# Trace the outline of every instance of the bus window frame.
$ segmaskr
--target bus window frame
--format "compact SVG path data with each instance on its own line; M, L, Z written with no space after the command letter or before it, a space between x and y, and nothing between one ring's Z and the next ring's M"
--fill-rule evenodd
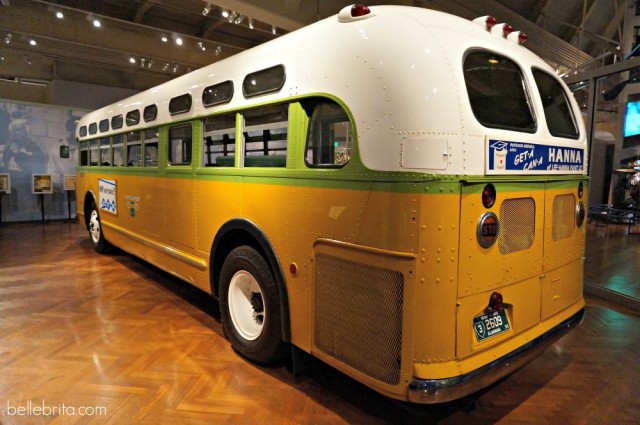
M503 52L496 52L492 50L483 48L473 48L466 51L462 58L462 71L467 103L474 117L479 124L486 128L519 132L521 133L534 134L538 131L539 122L533 100L531 86L527 76L519 62L508 56ZM526 105L529 111L533 125L532 129L508 125L497 125L494 123L489 123L479 118L472 103L467 80L466 62L468 57L476 53L482 53L502 58L508 61L519 71L521 87L526 101Z

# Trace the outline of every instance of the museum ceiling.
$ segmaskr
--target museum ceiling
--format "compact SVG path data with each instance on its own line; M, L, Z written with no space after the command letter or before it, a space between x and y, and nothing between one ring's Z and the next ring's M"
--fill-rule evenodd
M27 0L0 0L0 77L6 81L24 81L45 84L56 79L143 90L200 67L220 60L336 13L354 0L59 0L55 1ZM490 14L528 34L527 47L540 55L560 73L598 66L621 58L620 46L625 12L636 3L619 0L389 0L367 2L367 4L401 4L440 10L470 19Z

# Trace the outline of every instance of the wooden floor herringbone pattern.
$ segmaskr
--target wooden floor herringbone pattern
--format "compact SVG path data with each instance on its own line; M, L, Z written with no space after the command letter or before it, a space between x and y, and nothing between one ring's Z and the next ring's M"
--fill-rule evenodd
M475 411L468 413L469 400L444 405L413 409L390 401L316 361L305 376L297 378L284 367L260 368L237 356L224 338L215 302L197 290L139 260L122 253L105 256L94 254L80 225L53 223L47 224L0 226L0 424L344 424L425 423L460 424L635 424L640 416L640 316L616 309L590 298L585 323L527 366L474 397ZM19 414L18 409L31 407L58 408L57 414ZM70 408L84 408L85 416L72 416Z

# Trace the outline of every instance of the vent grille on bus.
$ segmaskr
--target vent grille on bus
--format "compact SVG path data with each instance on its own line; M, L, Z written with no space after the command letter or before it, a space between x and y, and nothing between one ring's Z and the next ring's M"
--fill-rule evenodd
M502 204L500 210L500 225L498 241L500 254L507 254L525 250L532 246L535 238L535 203L534 198L518 198L505 200Z
M573 194L567 194L554 197L552 216L553 214L552 225L552 236L554 241L557 241L569 238L573 233L575 225L575 213L576 209L575 198Z
M399 272L353 262L332 256L318 255L316 259L315 304L314 308L315 322L315 344L322 351L341 361L372 378L388 384L398 384L400 379L400 361L402 334L403 288L403 275Z

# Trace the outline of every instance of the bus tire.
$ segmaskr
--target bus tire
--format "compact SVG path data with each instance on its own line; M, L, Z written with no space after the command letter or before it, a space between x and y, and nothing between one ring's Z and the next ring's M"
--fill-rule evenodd
M220 311L226 336L230 341L232 346L239 354L255 363L262 365L271 364L281 359L284 346L280 327L281 321L281 309L276 282L267 263L260 253L250 246L239 246L230 252L223 263L220 276Z
M87 222L87 226L89 234L89 238L93 248L96 252L101 253L105 253L110 249L110 245L105 238L102 229L100 218L98 210L94 201L92 201L89 210L89 217Z

